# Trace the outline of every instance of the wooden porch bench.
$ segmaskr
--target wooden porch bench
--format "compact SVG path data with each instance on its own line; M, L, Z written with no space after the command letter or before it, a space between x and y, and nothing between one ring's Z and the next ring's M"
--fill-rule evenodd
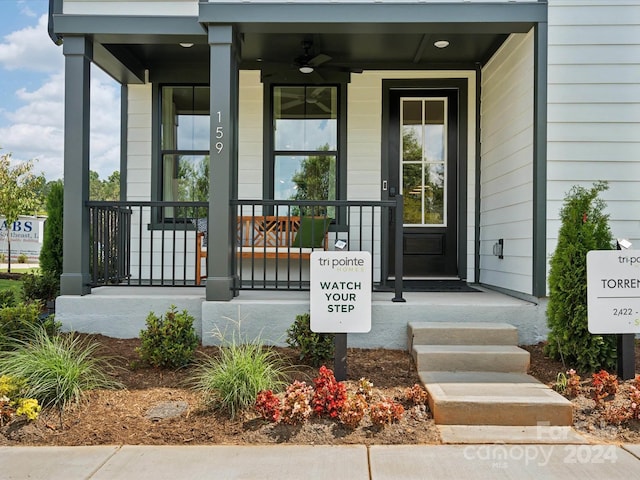
M281 216L269 215L267 216L242 216L238 218L237 229L237 254L239 258L248 259L309 259L311 254L315 250L328 250L328 236L327 232L330 219L326 217L296 216ZM202 274L201 260L207 258L206 246L203 245L204 232L197 232L196 239L196 285L200 285L202 279L207 276Z

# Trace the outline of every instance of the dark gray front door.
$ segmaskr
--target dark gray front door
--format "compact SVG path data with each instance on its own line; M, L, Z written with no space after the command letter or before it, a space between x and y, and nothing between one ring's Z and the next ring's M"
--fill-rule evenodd
M403 222L403 247L404 251L403 268L405 277L458 277L458 140L458 94L456 89L416 89L412 90L391 90L389 97L389 158L388 185L390 198L399 192L403 195L404 215ZM394 252L393 231L397 218L392 218L390 224L390 252ZM395 269L393 255L390 255L390 275L394 275Z

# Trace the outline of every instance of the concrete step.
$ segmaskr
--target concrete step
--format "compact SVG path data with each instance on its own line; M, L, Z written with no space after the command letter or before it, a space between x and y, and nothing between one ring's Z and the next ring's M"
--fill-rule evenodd
M430 372L420 371L419 374L429 394L429 405L433 413L436 424L447 425L463 425L568 426L572 425L572 403L532 377L525 374L490 372Z
M530 360L530 353L516 346L505 345L414 345L412 353L418 371L474 371L526 373L528 369Z
M471 322L408 322L409 352L416 345L518 345L518 331L515 326L505 323Z

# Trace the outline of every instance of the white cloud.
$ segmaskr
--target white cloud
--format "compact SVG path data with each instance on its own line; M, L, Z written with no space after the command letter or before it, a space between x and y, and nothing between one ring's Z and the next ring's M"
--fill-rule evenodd
M0 110L5 121L0 121L0 153L11 152L13 161L25 161L31 159L38 159L34 170L44 172L48 180L63 177L64 121L64 60L61 48L55 46L47 36L46 17L40 17L37 25L6 35L8 43L0 44L0 65L19 71L28 71L34 69L34 63L39 64L39 71L48 73L42 77L41 85L31 90L23 86L5 94L13 94L21 106L12 111ZM118 84L94 66L91 70L91 113L90 168L98 172L101 178L105 178L119 168L120 96ZM33 74L25 74L25 78L33 79ZM46 61L36 60L46 57Z
M37 25L27 27L4 36L4 42L0 44L0 64L9 70L21 69L21 70L51 73L63 70L64 61L62 53L62 48L55 45L48 36L47 29L48 15L42 15L39 19Z
M21 0L17 2L19 3L21 13L26 16L31 17L36 17L37 15L30 7L25 0Z

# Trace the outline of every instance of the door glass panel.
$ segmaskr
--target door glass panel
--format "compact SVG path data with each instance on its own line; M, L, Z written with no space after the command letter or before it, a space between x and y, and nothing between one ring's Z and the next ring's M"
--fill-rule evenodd
M422 224L422 163L404 163L402 182L403 182L404 224Z
M401 188L404 198L404 225L409 226L446 226L446 137L447 133L446 118L446 98L412 98L410 99L401 99L401 116L402 120L401 131L402 138L401 147Z
M440 225L444 224L444 168L443 164L426 164L425 166L423 179L424 191L423 200L424 216L423 224L429 224Z

